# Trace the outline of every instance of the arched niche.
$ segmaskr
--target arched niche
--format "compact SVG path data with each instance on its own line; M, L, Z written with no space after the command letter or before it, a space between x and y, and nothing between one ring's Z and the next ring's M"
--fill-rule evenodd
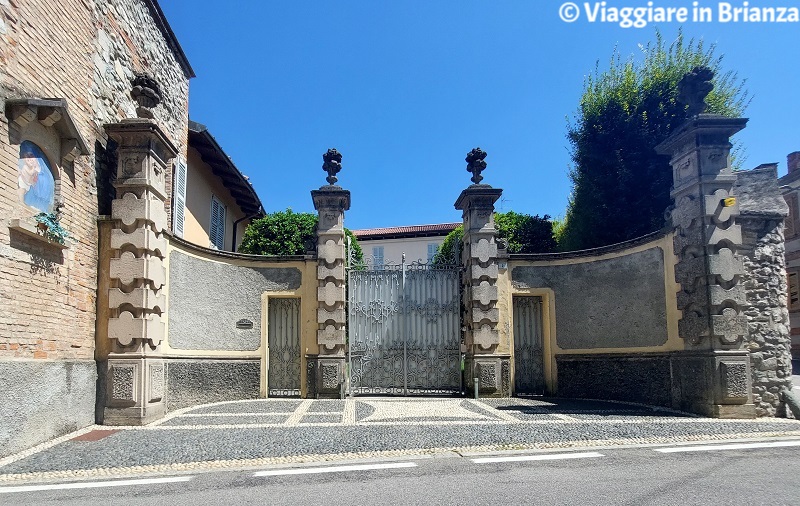
M29 99L10 99L6 101L5 112L9 122L9 140L11 144L20 144L25 140L30 140L40 145L51 158L59 167L72 170L74 161L79 155L89 155L89 150L68 111L66 99Z

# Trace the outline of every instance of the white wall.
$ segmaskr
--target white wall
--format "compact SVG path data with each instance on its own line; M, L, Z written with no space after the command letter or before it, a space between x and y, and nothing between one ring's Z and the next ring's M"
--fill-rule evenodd
M432 244L441 245L445 236L420 237L397 239L388 239L372 240L358 239L366 259L373 256L373 247L380 246L384 247L384 264L400 264L404 251L406 255L406 263L409 263L420 260L424 262L428 261L428 244Z

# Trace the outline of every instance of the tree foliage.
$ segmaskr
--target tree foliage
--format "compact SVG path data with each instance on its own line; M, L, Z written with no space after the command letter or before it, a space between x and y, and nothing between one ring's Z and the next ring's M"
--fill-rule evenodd
M433 260L433 264L440 265L456 263L460 265L460 258L455 258L455 253L457 250L457 245L461 244L463 237L463 225L459 225L455 229L448 233L443 242L437 249L436 253Z
M315 250L316 244L316 230L318 222L318 215L311 213L295 213L290 209L271 213L250 223L245 232L239 251L243 253L280 256L297 255L302 255ZM349 229L344 228L346 238L350 238L351 246L357 259L363 258L363 254L356 238Z
M546 253L555 251L557 246L556 242L553 236L553 224L547 214L542 217L508 211L504 213L495 213L495 224L499 237L507 242L507 249L509 253ZM463 226L458 226L446 236L442 244L438 249L434 260L434 264L442 264L451 262L456 244L461 244L463 237Z
M544 253L556 251L557 244L553 236L553 224L550 220L550 216L546 214L542 217L508 211L509 212L495 214L495 223L499 236L506 240L508 253Z
M732 72L723 72L721 56L715 56L715 45L705 46L702 40L685 41L682 33L669 45L657 31L655 41L641 47L642 57L640 61L631 56L624 61L615 48L609 69L601 72L598 65L593 74L586 78L580 103L574 119L568 126L568 138L571 144L573 165L569 173L573 186L566 215L559 228L559 248L563 250L581 249L616 243L644 235L665 226L664 211L670 205L671 171L668 158L657 154L653 148L663 141L687 119L686 107L677 101L677 85L682 76L697 66L706 66L715 71L714 89L708 97L709 112L729 116L741 116L749 100L742 81Z

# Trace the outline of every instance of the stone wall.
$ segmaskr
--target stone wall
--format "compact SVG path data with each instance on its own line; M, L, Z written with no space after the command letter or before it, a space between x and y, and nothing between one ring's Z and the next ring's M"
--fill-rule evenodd
M744 279L748 306L745 312L748 319L749 334L745 345L750 352L753 395L757 416L785 416L780 391L792 389L789 316L787 305L787 292L783 220L789 210L777 187L777 170L774 166L761 169L739 173L736 188L740 201L743 244L742 252L745 270Z
M258 398L260 393L260 376L261 364L260 360L236 360L189 359L185 360L166 360L167 386L167 412L183 408L208 403L237 400Z
M559 384L558 395L564 397L618 400L668 407L673 407L671 387L672 381L671 357L666 354L612 355L561 355L557 357L558 378Z
M5 113L0 116L0 308L0 383L21 389L8 394L14 399L24 391L25 402L17 406L20 414L48 421L28 428L23 446L29 446L94 422L95 367L84 367L94 361L98 258L98 212L106 212L113 192L108 180L115 170L103 126L134 115L129 80L137 72L149 72L161 83L164 100L154 114L175 144L185 152L189 74L170 47L151 13L152 3L145 0L23 0L0 2L0 107ZM65 250L34 236L30 236L9 225L9 218L32 224L35 212L20 203L17 191L19 144L24 139L40 144L52 167L56 181L56 200L64 203L61 223L74 238ZM65 111L85 147L67 164L61 156L66 146L59 124L52 125L53 116L43 121L41 114L22 129L20 122L9 120L9 100L51 98L65 99ZM18 429L22 422L18 418L1 416L0 431ZM24 387L40 382L42 377L61 378L60 382L45 389Z

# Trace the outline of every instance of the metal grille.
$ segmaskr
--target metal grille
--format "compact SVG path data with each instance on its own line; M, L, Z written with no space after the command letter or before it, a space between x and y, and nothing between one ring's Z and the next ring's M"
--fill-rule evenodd
M545 388L543 358L542 297L522 296L513 298L514 350L515 376L515 393L544 394Z
M300 335L300 298L270 298L268 302L268 367L267 384L269 397L300 396L300 374L301 358Z
M380 266L368 261L353 265L348 274L349 303L348 312L350 392L354 394L430 394L459 392L461 388L460 359L460 300L459 265L418 263Z

